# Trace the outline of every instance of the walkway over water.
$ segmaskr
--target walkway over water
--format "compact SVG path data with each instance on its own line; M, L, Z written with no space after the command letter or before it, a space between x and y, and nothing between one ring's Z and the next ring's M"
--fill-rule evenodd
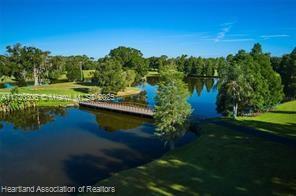
M154 113L154 110L151 108L140 104L125 102L120 103L104 102L93 101L89 102L79 102L79 105L82 106L93 108L110 110L112 111L116 111L126 113L137 115L140 115L148 117L153 117Z

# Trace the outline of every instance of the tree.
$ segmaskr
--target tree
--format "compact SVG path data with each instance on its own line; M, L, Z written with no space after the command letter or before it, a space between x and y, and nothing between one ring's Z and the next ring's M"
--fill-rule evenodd
M129 86L129 87L135 82L136 76L136 72L133 70L128 70L123 73L123 76L124 74L123 78L125 82L125 86Z
M167 70L161 73L162 80L159 85L158 93L156 97L156 111L154 116L155 120L156 128L155 134L171 144L170 145L171 149L174 148L174 141L182 135L184 134L187 119L191 113L191 106L187 103L187 98L189 94L188 89L186 85L183 81L183 74L174 70Z
M284 92L286 99L290 100L296 98L296 48L294 48L294 50L289 54L285 55L281 58L273 58L273 61L272 61L274 69L281 75L281 78L283 82L284 88Z
M105 58L104 62L103 62L99 64L97 70L95 71L93 80L96 82L101 89L102 93L116 93L121 90L125 89L125 84L123 71L120 62L114 59Z
M44 73L47 71L46 62L49 52L44 52L41 50L37 48L33 47L24 47L24 52L25 50L24 56L25 54L25 59L24 63L27 65L25 67L27 68L29 72L33 72L34 86L38 85L43 82L45 75Z
M223 71L227 65L227 62L225 58L221 57L217 59L217 72L218 76L222 75ZM230 58L230 55L229 56Z
M255 112L268 110L281 101L282 97L282 91L281 80L278 74L272 69L269 55L263 53L260 44L255 44L251 52L250 53L240 50L235 56L229 55L227 58L227 63L223 66L224 68L219 70L219 75L221 78L219 82L219 93L217 99L217 110L225 115L232 114L234 118L238 114L242 114L246 112Z
M177 66L177 70L181 72L184 72L184 69L187 58L187 55L183 55L185 54L181 55L181 56L176 58L175 61L175 62Z
M24 84L26 80L27 73L26 68L24 65L24 53L25 53L24 49L21 45L21 44L18 43L12 46L7 46L8 60L9 61L10 73L11 76L14 76L15 80L19 82L20 84Z
M48 62L49 65L48 76L49 81L52 82L59 79L62 74L66 71L66 58L61 56L50 56Z
M10 69L8 57L4 56L5 55L0 55L0 78L2 78L4 76L10 76Z
M158 57L151 57L146 59L148 64L149 69L152 70L157 70L158 71L159 70Z
M210 58L206 60L204 65L204 69L203 71L205 76L214 76L215 70L215 59L211 58Z
M27 78L33 78L34 80L34 85L39 85L43 80L45 76L45 72L47 71L47 65L46 63L49 52L40 50L40 49L33 47L23 47L19 44L15 44L17 45L7 47L7 51L9 55L8 59L10 63L11 73L15 78L18 81L22 83L26 81Z
M70 57L69 56L66 62L66 72L67 70L66 77L67 77L69 81L81 81L83 80L83 76L81 66L82 66L79 57L73 56Z
M137 74L136 79L138 81L147 74L148 70L148 65L144 58L143 59L143 55L140 50L139 50L132 48L120 46L120 47L110 50L109 57L117 60L121 65L124 70L131 69L135 70Z
M79 55L75 56L71 56L67 58L66 64L66 68L67 74L66 73L67 78L71 81L83 81L84 79L83 70L86 69L91 68L89 67L95 68L96 64L96 63L93 62L91 58L90 58L85 55Z
M221 78L217 100L218 104L217 111L225 115L229 115L231 114L234 119L237 117L238 113L238 108L248 104L249 98L250 95L252 90L249 84L244 77L244 75L240 66L236 62L232 62L227 68L225 71L226 74Z
M259 43L255 44L250 54L253 58L255 66L257 70L253 70L259 72L261 75L261 79L264 84L266 89L265 90L266 93L262 93L262 97L264 98L264 110L268 110L276 104L277 104L281 101L283 97L283 93L280 76L274 71L271 65L270 55L268 54L264 54L262 51L261 46Z

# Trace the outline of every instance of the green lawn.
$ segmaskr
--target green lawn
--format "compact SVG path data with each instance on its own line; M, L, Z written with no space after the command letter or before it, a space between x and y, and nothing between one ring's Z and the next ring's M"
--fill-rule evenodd
M176 195L180 194L191 195L240 195L247 194L252 195L291 194L296 192L296 149L285 145L254 137L219 126L211 124L202 125L203 129L201 136L192 143L169 153L159 159L145 165L132 169L121 172L107 179L97 183L98 186L116 186L117 195Z
M116 194L119 195L291 195L296 193L296 147L265 138L249 135L238 130L225 127L221 125L214 124L214 121L209 120L201 124L200 136L193 142L180 148L168 153L161 158L145 165L132 169L120 172L96 184L98 186L116 186ZM289 115L295 115L295 102L290 102L279 106L276 111L280 112L269 113L256 117L252 118L252 121L262 121L271 128L275 124L283 129L289 124L293 123ZM277 115L285 115L280 117ZM239 119L242 121L246 119Z
M158 71L148 71L147 75L146 76L146 77L159 76L160 75Z
M47 85L33 86L19 87L19 92L22 93L43 94L68 95L79 95L89 93L88 90L91 88L97 88L97 87L88 83L65 82L60 83L51 84ZM119 96L125 96L139 93L140 89L136 87L127 87L125 90L118 93ZM0 94L3 93L9 93L11 89L0 89Z
M274 110L260 115L255 117L239 117L237 123L248 126L254 127L262 131L270 132L270 133L287 137L296 139L296 101L290 101L292 102L287 102L280 105Z
M86 85L73 82L65 82L63 83L59 83L47 85L35 86L19 87L19 92L22 93L42 94L48 94L67 95L77 95L86 93L88 88L90 88L90 87ZM0 89L0 92L8 92L11 90L9 89Z
M19 87L19 93L39 94L54 95L64 95L74 99L76 96L85 94L90 93L89 89L94 88L98 89L97 88L97 87L88 83L65 82L64 82L60 82L60 83L51 84L47 85L33 86ZM50 101L46 101L38 102L39 107L40 106L60 106L60 105L64 106L76 104L75 102L67 101L52 100ZM139 88L135 87L128 87L123 91L118 92L117 96L121 97L125 96L138 94L141 90ZM2 89L4 88L0 89L0 95L2 94L6 94L10 93L11 89Z

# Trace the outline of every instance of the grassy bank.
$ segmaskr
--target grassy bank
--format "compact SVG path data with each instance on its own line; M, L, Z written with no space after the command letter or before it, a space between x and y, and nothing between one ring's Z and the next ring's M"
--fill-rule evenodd
M191 195L270 195L293 195L296 191L296 156L295 158L296 151L295 147L282 143L264 138L258 137L243 133L238 130L229 128L215 124L211 120L201 125L201 135L192 143L171 152L159 159L145 165L118 173L109 178L97 183L97 185L116 186L116 195L133 195L137 194L146 195L176 195L180 194ZM264 121L267 125L271 126L275 123L281 123L284 125L289 122L282 120L270 119L270 123L267 119L270 114L266 114L253 118L254 121ZM293 114L296 110L290 107L296 103L291 102L278 107L276 111L290 111L275 114ZM282 119L291 119L287 116Z
M47 85L34 86L20 87L19 88L19 93L41 94L46 94L65 95L80 95L89 93L90 89L94 88L98 88L97 87L88 83L65 82L64 82L63 83L59 83ZM118 96L125 96L134 94L138 94L140 91L140 89L136 87L127 87L125 90L118 93ZM0 93L9 93L11 89L0 89Z
M296 162L296 157L294 156L296 149L285 145L260 139L218 126L211 124L203 126L203 134L195 142L169 153L160 159L137 168L121 172L107 179L97 183L97 185L116 186L118 195L133 195L137 194L146 195L174 195L178 194L197 195L213 194L214 195L237 195L244 194L263 195L296 193L296 170L295 166Z
M47 85L33 86L19 87L19 93L41 94L47 94L66 95L74 95L85 94L90 87L85 84L83 84L72 82L64 82L62 83L51 84ZM10 92L11 89L0 89L0 92Z
M257 128L259 130L286 137L296 139L296 101L290 101L292 102L287 102L282 104L277 107L272 111L265 113L255 117L240 117L236 123Z
M63 95L73 97L80 95L87 94L91 91L92 88L95 88L99 90L99 88L88 83L65 82L53 84L48 85L34 86L18 87L19 93L39 94L54 95ZM40 102L41 107L42 106L56 106L63 105L63 106L71 104L75 104L74 102L66 101L50 100L52 101L44 101ZM140 93L140 89L136 87L128 87L123 91L118 92L117 96L123 97L124 96L134 95ZM0 94L5 94L10 93L10 89L0 89Z

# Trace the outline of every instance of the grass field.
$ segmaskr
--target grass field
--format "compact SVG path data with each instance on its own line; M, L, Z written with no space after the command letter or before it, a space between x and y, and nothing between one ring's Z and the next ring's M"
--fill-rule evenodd
M88 83L64 82L60 83L58 83L47 85L33 86L19 87L19 93L43 94L47 94L66 95L76 95L85 94L89 92L89 89L93 88L97 88L97 87ZM127 87L125 90L118 93L118 96L125 96L139 93L140 89L136 87ZM9 93L11 89L0 89L0 93Z
M240 120L235 123L237 123L248 126L254 127L262 131L269 132L273 134L279 135L287 137L296 139L296 101L290 101L292 102L287 102L282 104L275 108L275 110L265 113L255 117L241 117L237 119Z
M95 88L99 90L99 88L88 83L65 82L64 82L60 82L62 83L57 83L48 85L34 86L18 87L19 93L39 94L54 95L65 95L70 97L71 98L75 98L79 95L81 95L89 93L91 88ZM43 101L37 104L40 106L64 106L76 104L75 102L67 101L52 100L50 101ZM135 87L128 87L123 91L118 92L117 96L121 97L138 94L141 90L139 88ZM2 94L6 94L10 93L11 89L0 89L0 95Z
M117 195L292 195L296 193L296 148L287 144L243 133L238 130L229 128L212 123L214 121L208 121L201 124L201 129L200 136L193 142L185 146L170 152L161 158L145 165L115 174L111 177L97 183L98 186L116 186L116 191ZM271 127L275 122L284 126L292 122L283 119L291 119L287 116L296 113L294 106L295 102L290 102L279 106L276 111L281 111L281 113L266 114L252 118L255 121L262 121ZM272 114L280 114L285 116L273 121ZM239 119L242 121L246 119Z
M47 85L35 86L19 87L19 92L22 93L42 94L48 94L67 95L77 95L86 93L88 88L90 88L89 86L73 82L66 82L62 83L59 83ZM11 90L9 89L0 89L1 92L8 92Z

